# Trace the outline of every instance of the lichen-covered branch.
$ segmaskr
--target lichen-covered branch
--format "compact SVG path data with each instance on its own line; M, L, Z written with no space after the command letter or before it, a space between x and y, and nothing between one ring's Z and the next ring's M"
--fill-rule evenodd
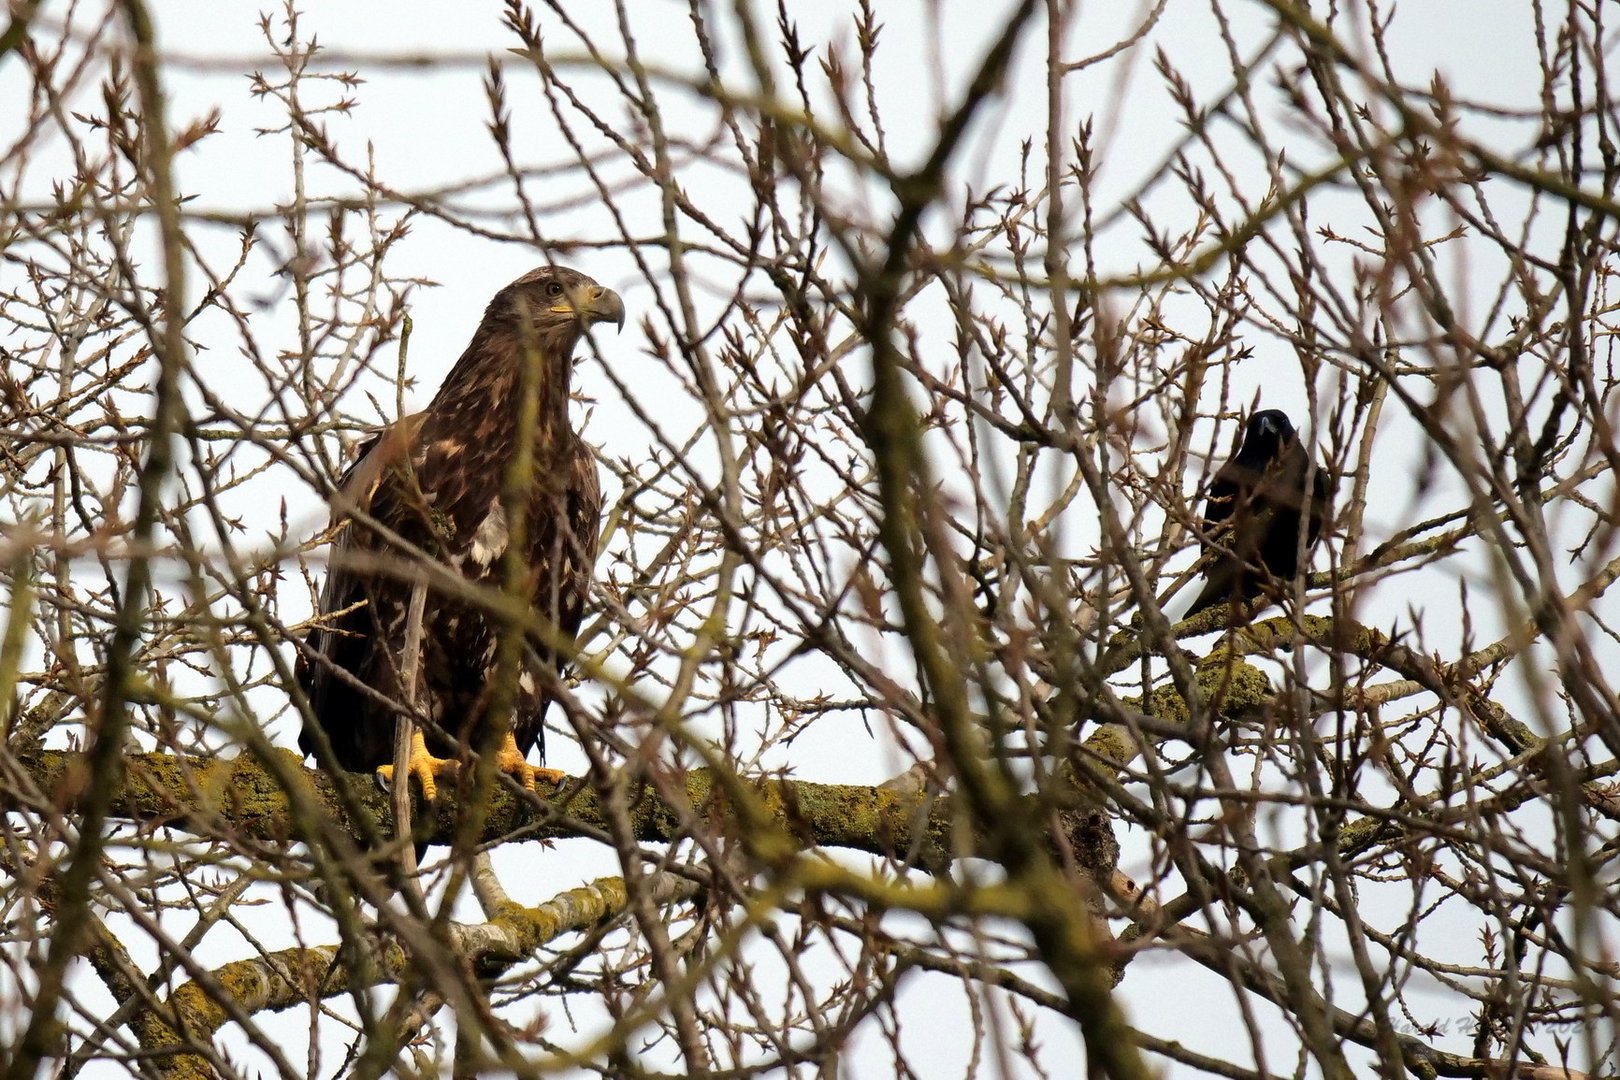
M239 839L275 843L306 840L289 797L267 768L246 753L226 759L149 752L128 755L125 780L110 794L114 817L136 822L159 822L203 835L227 833ZM927 869L950 860L952 799L916 791L782 779L737 780L752 790L769 821L807 846L843 847L899 857ZM595 834L608 827L600 795L587 784L576 783L538 799L503 786L494 791L479 841L540 840ZM630 800L631 819L638 840L664 842L684 836L683 822L725 826L730 814L707 769L693 769L679 778L680 799L664 800L651 785L643 786ZM366 775L324 773L298 764L319 806L335 821L345 820L339 785L378 836L392 837L388 796ZM39 789L47 793L72 793L81 755L49 750L29 752L21 759ZM448 844L458 819L455 792L447 786L432 805L418 798L412 814L421 840Z
M381 935L342 945L284 949L268 955L229 963L211 972L211 987L194 980L177 987L161 1010L153 1006L138 1013L132 1024L147 1051L153 1051L158 1072L169 1080L210 1080L215 1074L204 1057L190 1049L234 1018L220 998L223 991L239 1013L273 1012L399 979L409 966L409 954L400 942ZM629 900L623 878L606 877L562 893L534 907L509 902L488 922L475 924L449 923L444 929L445 941L476 970L490 976L532 954L536 949L566 933L588 929L620 915ZM651 881L654 903L672 903L692 893L692 884L664 873Z

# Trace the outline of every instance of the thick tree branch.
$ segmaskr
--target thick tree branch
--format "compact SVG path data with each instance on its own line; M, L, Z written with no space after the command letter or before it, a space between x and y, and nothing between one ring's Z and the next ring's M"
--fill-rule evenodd
M216 1075L203 1056L187 1050L212 1035L234 1017L219 999L218 989L228 993L237 1013L274 1012L400 979L407 974L411 962L404 944L380 934L352 944L284 949L268 955L229 963L212 972L212 988L193 980L177 987L162 1009L171 1020L158 1019L156 1007L143 1010L132 1023L147 1051L154 1051L159 1074L171 1080L209 1080ZM446 942L476 970L491 977L565 933L584 930L613 919L624 911L629 900L623 879L609 876L560 894L533 908L508 901L491 921L478 924L449 923L444 929ZM666 905L692 895L695 885L663 873L652 880L653 902Z
M278 844L306 840L288 795L269 770L246 753L233 758L210 758L151 752L128 755L125 778L109 795L113 817L135 822L159 822L201 835L229 834L238 840ZM844 847L900 858L923 869L936 869L951 861L952 799L904 790L781 779L736 780L752 791L769 822L808 845ZM607 813L596 791L575 784L538 801L502 785L493 792L478 842L554 839L599 833L608 829ZM671 805L646 786L630 800L631 821L639 841L667 842L683 835L682 821L699 820L724 828L732 819L708 769L695 769L683 776L684 806ZM338 784L384 839L393 837L388 796L365 774L330 775L298 764L317 805L336 821L345 820ZM71 792L82 767L82 754L46 750L24 754L20 760L41 790L50 794ZM418 839L446 845L452 839L458 818L455 790L445 788L431 805L416 796L413 813Z

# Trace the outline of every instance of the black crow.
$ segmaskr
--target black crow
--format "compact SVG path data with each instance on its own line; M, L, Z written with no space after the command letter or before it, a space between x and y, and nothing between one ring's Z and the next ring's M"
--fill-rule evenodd
M1279 410L1264 410L1251 415L1239 453L1219 469L1209 490L1201 526L1201 543L1209 564L1205 572L1205 585L1184 617L1189 618L1214 604L1255 599L1267 590L1267 582L1288 583L1300 570L1300 525L1302 512L1307 515L1303 549L1308 553L1317 542L1333 491L1328 473L1318 466L1308 491L1307 486L1311 458L1287 416Z

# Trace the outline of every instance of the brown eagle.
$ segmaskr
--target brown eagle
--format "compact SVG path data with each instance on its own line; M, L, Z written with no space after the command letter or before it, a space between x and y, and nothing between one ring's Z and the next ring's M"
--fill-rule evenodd
M543 721L563 658L555 647L558 634L571 638L579 626L592 575L601 504L598 476L591 451L568 424L574 350L590 323L625 321L621 297L572 269L544 266L521 277L495 294L466 349L425 411L404 418L370 440L342 479L333 517L333 552L318 619L301 652L298 673L315 722L300 733L300 748L314 756L323 731L339 767L391 779L396 719L406 698L400 672L413 585L395 572L424 551L479 588L500 590L510 533L501 490L517 446L525 376L538 362L538 415L533 425L533 469L522 539L531 607L556 633L532 636L496 763L531 789L538 777L557 783L564 774L527 764L527 751L537 746L544 761ZM488 744L489 725L508 719L490 715L498 633L485 607L428 587L414 700L431 722L415 732L409 768L431 800L437 779L453 774L471 747Z
M1183 618L1189 618L1215 604L1259 598L1272 580L1290 581L1299 573L1300 523L1304 515L1306 555L1318 541L1333 490L1329 474L1318 466L1309 489L1310 457L1285 412L1265 409L1250 416L1239 452L1218 470L1209 490L1201 528L1202 548L1211 561L1205 575L1205 585Z

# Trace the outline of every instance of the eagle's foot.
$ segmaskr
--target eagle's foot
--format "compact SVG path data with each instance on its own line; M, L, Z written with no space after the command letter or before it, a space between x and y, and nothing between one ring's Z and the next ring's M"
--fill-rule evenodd
M407 775L416 777L425 800L432 802L437 798L438 779L447 779L455 776L460 766L459 760L434 757L427 749L424 734L417 732L412 735L411 752L407 762ZM378 783L386 790L392 786L395 769L393 763L377 767L375 775Z
M516 779L527 791L538 791L537 782L543 780L554 788L561 787L568 779L568 775L560 770L534 766L529 763L516 744L515 736L509 732L497 752L495 762L499 771Z

